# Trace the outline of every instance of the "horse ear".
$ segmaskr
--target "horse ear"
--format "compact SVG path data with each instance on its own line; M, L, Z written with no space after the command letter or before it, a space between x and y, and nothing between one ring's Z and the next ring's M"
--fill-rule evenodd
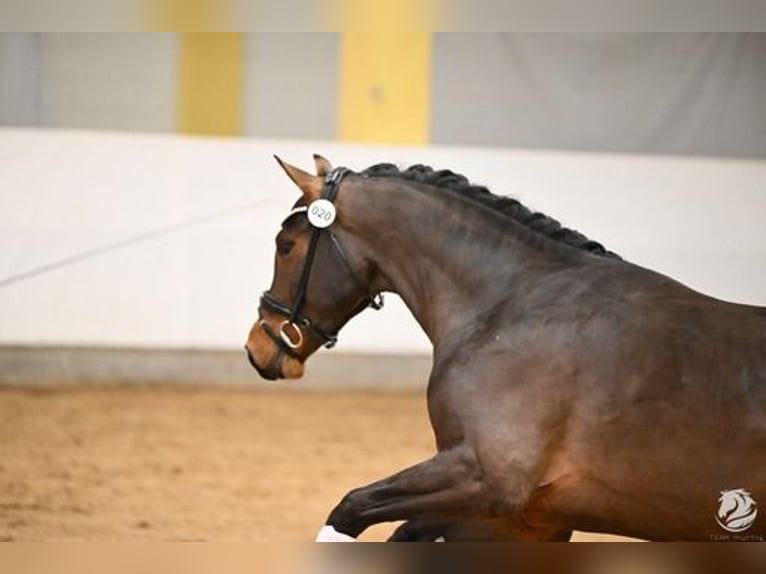
M313 200L320 197L323 187L323 178L310 174L294 166L282 161L276 154L274 157L279 164L290 178L300 189L305 197L309 200Z
M318 154L314 154L314 160L315 162L317 175L323 177L332 171L333 167L329 160Z

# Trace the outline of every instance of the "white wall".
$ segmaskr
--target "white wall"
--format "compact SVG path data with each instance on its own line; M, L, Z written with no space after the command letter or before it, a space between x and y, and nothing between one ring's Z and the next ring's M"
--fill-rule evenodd
M0 141L0 280L70 255L221 210L248 205L215 222L119 250L0 289L0 343L181 347L240 348L256 313L258 294L270 284L274 234L298 193L271 158L274 153L309 169L313 152L322 153L336 163L359 169L380 161L408 164L418 162L451 168L500 193L510 194L596 239L628 259L666 273L706 293L730 300L766 305L766 162L540 152L476 148L351 146L330 142L190 138L177 136L2 129ZM380 314L368 310L341 333L340 349L350 351L427 352L427 342L401 303L392 301Z

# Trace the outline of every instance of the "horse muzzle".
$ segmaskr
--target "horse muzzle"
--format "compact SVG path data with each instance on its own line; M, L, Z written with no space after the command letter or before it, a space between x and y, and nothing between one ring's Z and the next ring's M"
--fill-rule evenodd
M256 370L261 377L270 381L274 381L282 377L278 365L271 365L265 368L258 365L253 355L247 345L244 346L248 361L252 367Z
M259 320L253 327L248 338L245 348L248 361L261 377L270 381L281 379L296 379L302 377L304 370L304 366L301 360L284 352L283 347L266 334L262 324L263 320Z

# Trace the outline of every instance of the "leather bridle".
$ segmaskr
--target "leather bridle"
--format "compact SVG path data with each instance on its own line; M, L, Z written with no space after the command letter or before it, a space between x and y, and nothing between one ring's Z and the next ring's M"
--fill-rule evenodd
M297 350L302 346L304 339L304 330L326 348L332 348L337 342L337 333L328 333L316 326L311 320L301 313L307 294L308 285L319 241L324 236L328 237L331 244L360 290L367 295L360 308L355 309L354 315L368 306L377 310L383 307L384 302L382 293L370 294L346 255L337 237L329 227L322 228L312 225L312 234L301 274L295 299L292 305L281 300L267 290L261 295L259 310L260 326L266 334L277 346L278 350L271 363L271 368L278 366L283 354L301 360ZM333 170L326 176L323 189L320 198L333 203L341 182L350 170L341 167ZM262 316L263 309L285 317L276 333ZM308 213L311 206L297 208L292 211ZM293 331L292 336L288 329Z

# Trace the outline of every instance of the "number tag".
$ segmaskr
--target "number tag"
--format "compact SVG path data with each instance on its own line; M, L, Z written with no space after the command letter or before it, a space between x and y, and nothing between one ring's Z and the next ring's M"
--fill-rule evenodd
M322 229L329 227L334 221L336 217L336 209L332 202L325 199L319 199L312 202L308 209L308 219L312 226Z

